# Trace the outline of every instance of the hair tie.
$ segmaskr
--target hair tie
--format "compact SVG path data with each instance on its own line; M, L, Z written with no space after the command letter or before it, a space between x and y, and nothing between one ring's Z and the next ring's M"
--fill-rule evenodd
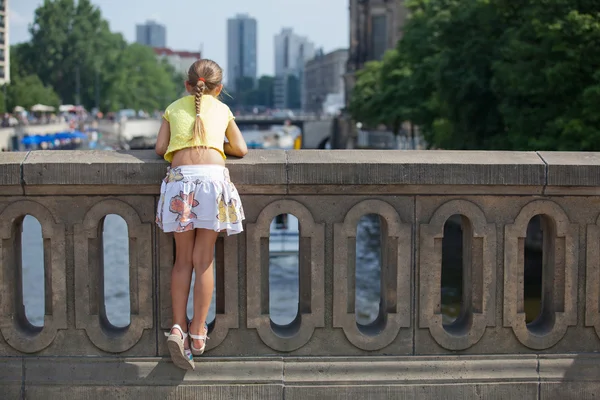
M198 77L198 81L202 81L202 82L206 83L206 80L204 78L200 77L199 79Z
M200 114L196 114L197 117L200 117L202 115Z

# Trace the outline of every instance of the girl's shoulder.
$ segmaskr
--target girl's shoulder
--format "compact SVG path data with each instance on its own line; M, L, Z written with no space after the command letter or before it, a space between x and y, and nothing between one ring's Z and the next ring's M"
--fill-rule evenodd
M216 110L218 115L222 116L224 118L228 121L234 118L229 106L223 102L219 99L211 96L211 102L214 110Z
M166 111L172 111L184 108L190 103L191 96L185 96L183 97L178 99L171 103L166 109Z

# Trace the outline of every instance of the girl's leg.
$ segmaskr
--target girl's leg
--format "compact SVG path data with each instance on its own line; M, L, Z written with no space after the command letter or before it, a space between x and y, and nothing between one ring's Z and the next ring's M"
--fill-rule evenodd
M193 269L193 253L195 238L195 230L179 233L174 234L176 249L176 257L174 266L172 270L171 283L172 310L173 318L173 324L177 324L187 331L187 304L191 282ZM189 343L185 340L185 348L189 348Z
M194 299L194 316L190 325L190 332L195 335L205 335L204 327L211 301L214 287L214 274L213 267L215 243L218 236L218 232L204 229L196 229L196 234L193 252L193 264L195 272ZM196 349L202 348L204 344L202 340L194 340L193 343Z

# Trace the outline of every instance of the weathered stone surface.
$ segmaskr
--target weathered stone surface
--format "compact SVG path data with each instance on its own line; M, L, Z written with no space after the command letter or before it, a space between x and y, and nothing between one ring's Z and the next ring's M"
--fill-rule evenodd
M248 155L241 159L237 159L232 157L227 159L226 165L230 171L232 181L237 185L285 185L287 182L287 170L286 172L287 157L286 152L282 150L250 150Z
M126 185L131 186L149 184L153 183L159 186L166 173L167 163L158 156L151 150L146 150L129 152L119 151L61 151L32 151L23 165L23 178L25 185Z
M309 210L300 203L292 200L280 200L270 204L262 210L255 223L248 224L247 243L247 327L257 330L262 341L272 349L286 352L296 350L309 342L315 329L324 327L325 294L324 289L324 250L323 246L324 226L315 222ZM268 271L263 267L269 264L269 255L268 244L271 223L277 215L290 213L303 222L300 228L298 268L299 280L299 299L297 323L287 326L276 327L269 316L269 299L268 286L263 283L269 280Z
M545 182L545 165L537 154L532 152L387 151L330 151L310 150L294 151L272 150L254 150L242 159L229 158L227 163L234 181L240 185L298 185L383 185L387 184L414 185L467 185L542 186ZM166 163L151 150L125 152L114 151L35 151L30 154L23 166L23 177L26 185L148 185L159 182L164 176Z
M27 157L28 153L26 152L0 152L0 186L21 185L21 178L20 173L21 165Z
M382 399L401 397L420 398L478 398L501 399L510 398L537 399L539 386L541 398L556 399L571 398L568 393L579 393L583 399L590 398L600 386L599 355L505 356L484 355L479 356L401 357L357 357L221 358L204 357L196 364L196 371L182 371L165 358L124 358L110 357L88 358L27 358L23 361L12 358L0 358L0 391L11 394L11 398L21 398L17 384L21 382L27 398L65 398L60 396L90 396L98 398L130 397L133 393L144 394L143 398L165 398L182 399L203 394L209 398L222 398L279 399L284 398L355 399L369 398Z
M32 199L26 199L9 203L0 213L0 254L4 255L0 270L0 332L10 347L23 353L34 353L46 349L54 340L59 330L67 329L66 283L65 274L66 269L65 236L64 226L60 221L59 215L40 203ZM43 267L46 277L51 279L45 286L52 294L46 296L44 326L39 332L30 329L30 325L26 320L23 308L18 299L22 298L22 284L15 271L19 271L19 262L22 250L16 244L20 242L19 225L26 215L30 215L36 218L41 225L42 237L49 245L44 251L52 250L49 254L45 254Z
M153 328L154 299L152 240L153 221L144 220L132 206L125 201L114 199L104 199L96 202L86 213L81 224L75 224L74 231L75 237L78 238L74 252L76 267L74 273L76 302L75 309L76 328L85 330L92 343L101 350L113 353L119 353L129 350L139 342L144 332ZM128 266L130 314L130 323L124 330L113 327L103 315L103 282L105 273L102 254L104 250L103 241L100 233L104 218L108 214L117 214L127 223L129 259ZM154 203L151 198L145 198L145 208L151 207Z
M511 185L542 186L545 182L545 165L535 152L496 152L474 151L387 151L365 150L322 151L316 150L288 151L289 176L288 180L290 184L314 185L369 185L394 184L415 185Z
M174 257L172 235L162 234L154 224L158 188L167 165L151 152L111 153L61 152L31 153L24 163L25 186L21 186L19 162L0 166L20 179L0 181L0 284L0 355L7 356L9 373L0 369L2 392L22 397L21 386L31 399L45 393L50 397L128 397L133 393L164 398L180 398L206 393L247 398L309 398L421 397L496 398L568 398L569 391L585 398L599 391L600 360L582 354L600 351L600 311L597 302L600 290L600 195L586 195L600 188L582 178L583 186L569 186L568 171L557 186L547 185L545 198L538 197L544 187L546 166L536 153L422 152L313 152L253 151L243 160L227 160L233 179L241 190L246 216L246 230L240 235L219 238L217 245L216 320L210 331L206 357L197 358L197 371L184 373L167 361L150 357L168 354L162 332L170 327L170 274ZM274 327L269 317L269 223L280 212L298 216L301 228L299 306L301 317L288 327ZM108 329L102 320L100 221L105 214L120 214L129 225L131 326L120 331ZM364 213L382 215L382 318L370 327L357 329L354 314L356 223ZM42 333L29 329L19 321L19 220L28 213L39 219L49 256L46 260L46 319ZM463 282L466 316L462 324L446 327L440 318L441 242L445 220L456 213L464 216L470 224L462 254L468 254ZM529 220L538 213L547 217L543 273L544 310L537 325L525 324L523 305L523 245ZM553 190L573 190L572 196L548 195ZM22 356L26 364L25 376L18 371ZM4 189L20 188L19 196ZM593 154L587 164L595 168ZM565 160L558 167L571 168Z
M543 400L564 400L568 399L587 400L597 399L600 392L600 382L567 382L553 383L541 382L539 389L539 395L538 399Z
M387 202L372 199L363 201L353 206L344 217L343 223L335 223L334 228L335 243L334 248L334 260L333 327L342 328L347 339L358 348L369 351L383 349L396 340L396 350L409 352L412 348L412 340L405 340L411 330L412 278L411 269L412 227L409 220L402 220L396 210ZM354 288L360 287L356 277L357 262L356 247L349 244L357 242L357 227L361 217L374 213L381 218L381 244L382 252L380 270L381 277L379 317L369 326L359 326L356 319L355 298ZM412 209L411 199L404 198L405 208ZM398 346L401 340L404 346Z
M23 372L24 360L20 358L7 358L3 359L0 359L0 397L3 399L12 400L23 399Z
M465 384L459 383L443 385L425 385L421 384L411 385L401 385L389 384L378 386L329 386L325 387L313 386L284 386L285 400L299 400L362 400L366 399L373 400L406 399L462 399L469 400L492 399L496 400L510 399L537 400L537 383L529 382L516 385L503 383L497 384Z
M22 194L23 190L21 186L21 165L27 157L28 153L26 152L0 152L0 195L11 195Z
M178 368L168 358L130 358L100 357L95 359L83 358L29 358L25 360L25 386L51 383L58 385L101 385L111 382L116 385L144 385L151 386L188 385L229 384L235 382L239 384L283 384L283 363L281 358L246 358L232 359L202 358L197 362L196 369L192 371L185 371Z
M545 323L532 332L535 327L515 324L523 337L531 337L524 342L537 347L529 348L516 338L511 324L504 324L504 307L508 307L512 314L524 317L522 309L523 297L523 280L516 268L524 259L523 247L517 243L523 240L525 225L519 220L520 229L507 236L506 227L517 224L516 219L528 204L539 204L540 198L525 196L417 196L416 201L417 236L421 236L420 229L423 224L428 224L435 212L444 204L452 200L469 201L481 209L487 222L496 224L497 255L495 262L495 300L493 324L487 326L481 339L467 349L461 350L459 354L526 353L596 352L600 350L600 340L594 328L595 317L591 317L587 327L582 319L574 319L573 306L577 309L577 315L584 316L584 308L587 301L594 302L594 285L590 286L590 292L585 290L585 281L597 282L593 276L585 277L586 243L584 239L587 225L596 224L600 209L600 198L576 196L569 197L557 196L545 201L557 204L567 214L568 222L561 213L554 213L555 208L546 205L527 215L548 214L559 226L576 225L578 229L564 237L558 235L555 251L558 269L548 262L545 267L548 274L553 269L552 278L547 278L544 286L558 293L552 302L546 302L547 313L542 319ZM449 351L436 341L428 330L419 327L415 328L415 354L443 354ZM430 274L434 267L428 260L441 256L441 245L433 256L417 242L415 267L417 276L421 275L423 269ZM418 302L414 307L421 314L424 304ZM549 324L555 311L559 316L553 324ZM505 272L510 275L505 284ZM573 243L573 238L578 238L578 244ZM505 248L506 243L511 243L510 248ZM455 213L462 214L457 207ZM519 321L512 316L511 321Z
M319 358L309 357L284 359L286 385L326 385L334 383L349 385L385 385L416 384L427 382L432 385L473 382L486 383L533 382L538 380L536 356L530 355L520 356L451 356L429 357L418 356L408 357L359 357Z
M552 400L573 399L593 399L597 398L600 387L600 355L596 354L574 355L540 356L539 363L540 387L540 398Z
M539 350L547 349L553 346L565 336L568 327L577 325L577 304L579 241L579 228L577 224L572 224L563 208L556 203L548 200L534 200L523 207L516 218L514 224L505 225L504 284L504 302L503 323L505 327L511 327L519 341L529 348ZM546 243L543 255L553 262L543 264L544 276L552 277L543 280L542 285L545 298L542 304L541 317L536 324L526 324L526 315L524 310L523 285L520 277L524 276L524 258L522 244L526 237L529 223L535 215L544 215L542 222Z
M577 186L600 186L600 153L594 152L551 152L543 151L538 154L547 163L548 169L548 186L566 186L570 187Z
M419 328L429 328L430 333L439 345L449 350L463 350L472 346L480 340L488 326L495 326L496 286L496 266L497 254L496 225L488 224L482 209L472 202L460 199L455 199L441 204L427 223L420 225L420 258L419 262L420 302ZM440 301L442 294L442 250L439 245L444 236L444 228L447 220L455 214L462 215L463 245L463 280L468 286L464 288L461 315L450 328L443 325L442 305Z
M3 289L0 293L0 355L19 355L31 353L47 356L104 355L108 352L118 352L125 356L156 356L157 327L153 324L155 311L153 298L155 294L153 282L155 264L153 256L153 229L155 215L154 198L146 196L116 196L109 200L102 197L76 196L40 197L0 196L0 248L3 255L0 259L0 279ZM130 282L131 317L132 324L124 330L106 329L106 324L101 322L102 292L103 266L99 263L88 265L89 257L84 257L81 248L94 249L97 253L102 251L101 240L90 240L83 234L74 235L75 227L84 223L89 211L94 209L95 220L88 218L89 230L102 235L98 221L107 214L119 214L130 224L129 229L130 236L135 244L130 247L130 261L132 255ZM44 328L38 333L23 322L19 293L21 285L16 272L21 251L15 244L19 220L26 215L34 215L42 225L42 234L48 246L43 249L47 256L45 268L47 281ZM91 294L92 301L87 301L87 294ZM80 277L88 275L90 279ZM97 261L101 258L91 257Z
M62 386L58 387L50 386L28 386L25 390L25 399L46 399L50 400L79 399L130 399L135 398L153 400L178 400L201 399L230 400L240 399L257 400L278 400L283 399L283 387L279 385L233 385L229 386L217 385L171 386L166 387L156 386L114 386L109 383L101 386Z

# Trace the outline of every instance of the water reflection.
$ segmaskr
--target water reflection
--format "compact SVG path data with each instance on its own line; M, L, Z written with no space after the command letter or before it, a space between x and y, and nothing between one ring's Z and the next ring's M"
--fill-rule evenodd
M450 217L444 225L442 244L442 262L441 285L441 306L443 321L443 325L449 325L456 321L461 311L463 299L463 272L464 268L463 263L463 248L464 242L463 233L462 216L457 214Z
M111 214L104 217L102 240L103 244L104 294L105 313L109 323L113 326L118 328L127 327L130 323L130 291L129 273L130 269L129 260L129 244L128 227L126 221L118 215Z
M270 227L269 250L269 307L271 320L274 324L284 326L290 324L298 316L299 301L299 223L297 218L290 214L281 214L274 218Z
M380 216L375 214L370 214L362 217L357 225L356 242L356 265L355 306L356 320L359 325L367 325L375 321L379 312L381 294L381 264L382 260L381 245L382 241Z
M38 220L34 217L27 215L22 222L21 245L22 285L22 297L26 320L35 327L44 327L45 302L45 284L44 255L42 231L41 225Z

